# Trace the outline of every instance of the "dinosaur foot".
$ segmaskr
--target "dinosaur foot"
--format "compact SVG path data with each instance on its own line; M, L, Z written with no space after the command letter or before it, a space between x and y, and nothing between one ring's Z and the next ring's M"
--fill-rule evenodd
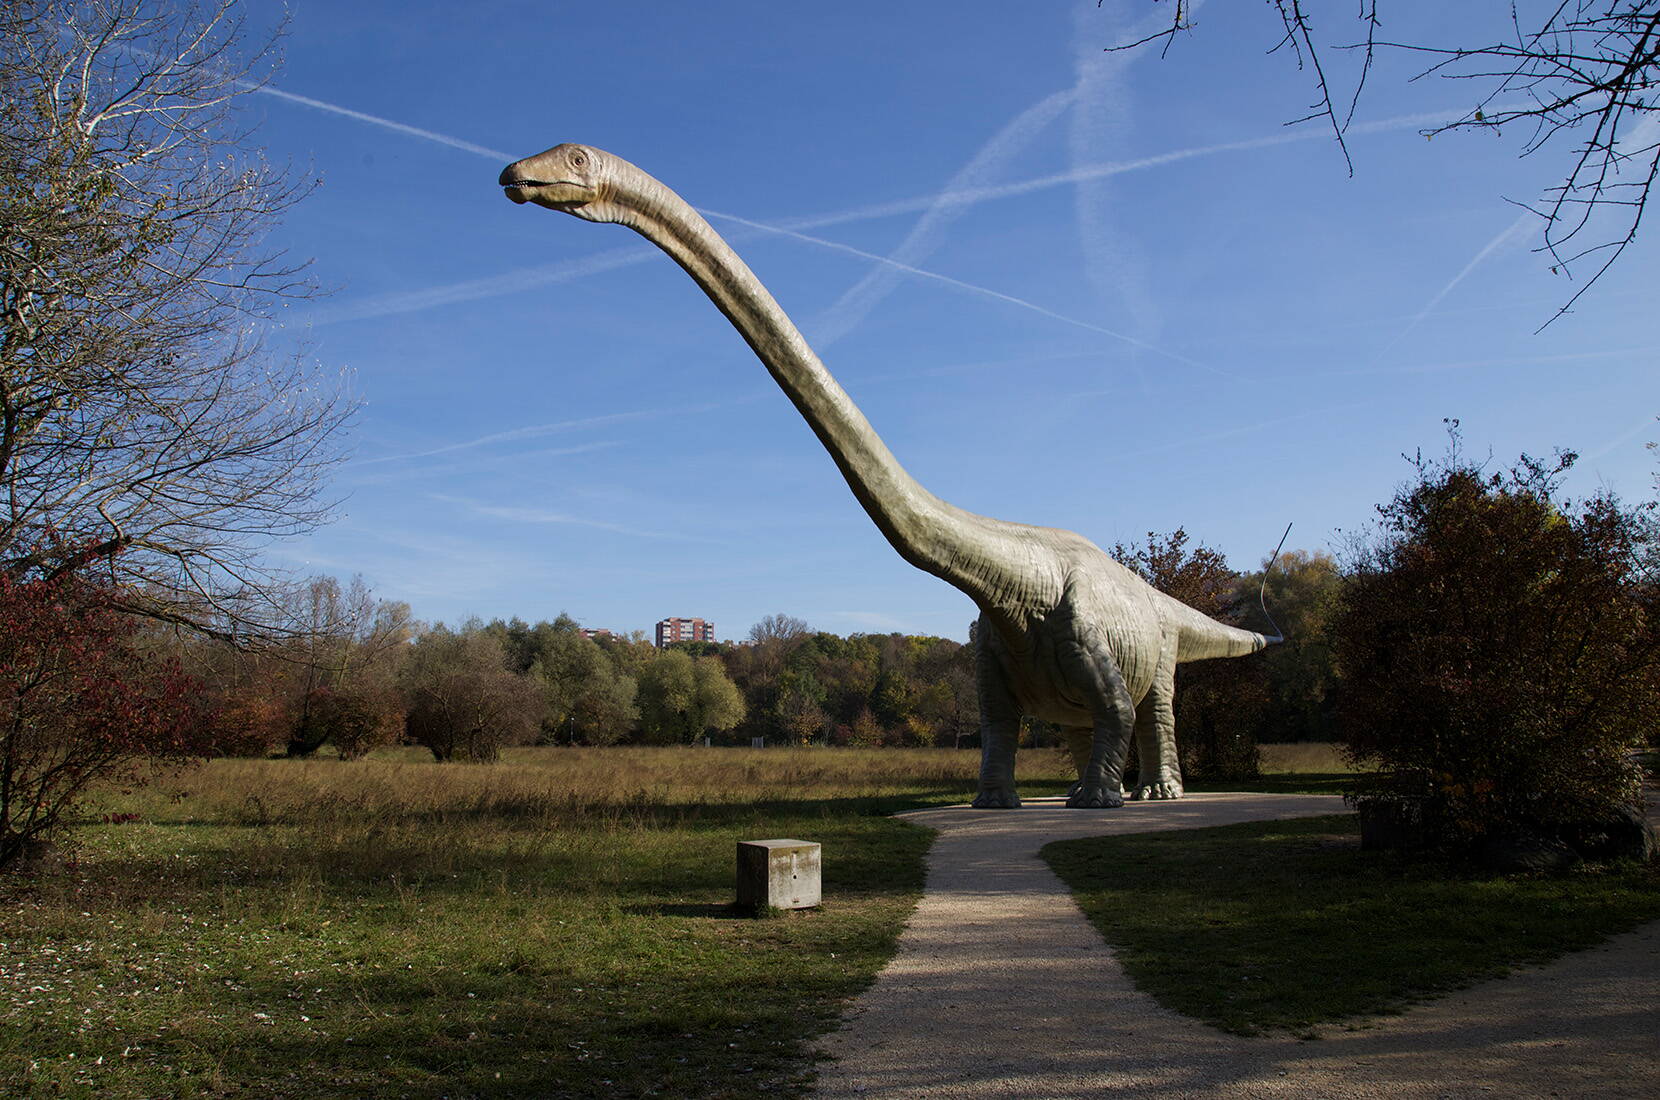
M1128 796L1133 800L1172 800L1181 798L1184 792L1181 784L1176 781L1167 781L1137 786Z
M1121 792L1098 786L1088 786L1080 783L1070 794L1066 802L1067 808L1114 808L1122 806L1124 800Z
M1021 807L1021 801L1015 791L1011 789L989 789L981 791L971 804L972 808L989 809L1009 809Z

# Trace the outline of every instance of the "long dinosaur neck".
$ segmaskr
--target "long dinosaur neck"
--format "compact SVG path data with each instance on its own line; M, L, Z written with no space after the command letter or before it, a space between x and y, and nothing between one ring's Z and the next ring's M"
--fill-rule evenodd
M1002 575L999 529L1008 525L955 508L927 491L904 470L851 399L828 372L794 324L743 261L692 207L655 179L636 169L612 183L611 199L628 213L625 223L661 248L686 270L736 328L812 428L841 471L858 500L893 547L911 564L946 580L985 607L1001 604L1015 580Z

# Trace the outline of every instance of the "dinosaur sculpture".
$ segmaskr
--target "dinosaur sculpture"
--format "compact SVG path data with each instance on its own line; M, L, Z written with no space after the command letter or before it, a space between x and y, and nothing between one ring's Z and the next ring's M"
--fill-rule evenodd
M976 663L983 750L976 808L1019 807L1013 773L1020 718L1029 714L1061 725L1079 761L1080 777L1067 799L1068 807L1109 807L1122 805L1122 772L1131 736L1135 737L1142 766L1133 798L1180 797L1172 703L1177 662L1247 654L1284 639L1225 626L1157 591L1088 540L1070 531L1017 524L969 513L933 496L905 471L749 268L696 211L662 183L619 157L579 144L563 144L509 165L498 178L508 199L631 228L662 249L690 275L737 329L814 431L881 532L906 561L964 591L980 609Z

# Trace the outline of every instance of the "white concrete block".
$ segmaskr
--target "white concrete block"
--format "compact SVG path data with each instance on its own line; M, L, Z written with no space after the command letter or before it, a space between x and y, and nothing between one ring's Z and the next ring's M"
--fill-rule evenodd
M756 910L769 908L792 909L817 907L822 901L821 872L821 847L820 843L789 839L772 839L737 842L737 901L739 906Z

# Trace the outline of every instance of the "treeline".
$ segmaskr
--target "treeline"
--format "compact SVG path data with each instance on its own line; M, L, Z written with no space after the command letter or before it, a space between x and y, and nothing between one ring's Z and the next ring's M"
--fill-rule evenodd
M220 751L236 754L308 756L326 748L348 760L399 741L425 746L437 760L491 761L512 745L729 744L974 747L980 734L971 642L894 634L836 635L781 613L762 619L744 643L681 643L659 650L638 635L586 637L568 615L533 624L517 619L422 627L404 604L375 599L363 582L318 578L304 589L290 617L306 627L287 641L248 651L184 634L154 640L202 683L217 720ZM1294 552L1282 558L1268 579L1269 604L1292 640L1259 658L1184 667L1176 703L1185 767L1192 774L1234 775L1254 773L1258 741L1333 738L1335 682L1323 625L1341 576L1329 555ZM1160 588L1225 621L1263 628L1256 596L1262 575L1233 573L1222 556L1178 531L1114 553ZM1024 733L1028 745L1056 744L1058 731L1033 719Z
M1327 554L1291 552L1268 570L1242 574L1182 530L1114 548L1114 557L1161 589L1221 621L1267 630L1261 594L1287 641L1251 658L1193 663L1178 671L1175 711L1182 770L1189 778L1251 775L1260 740L1339 739L1372 775L1353 790L1362 807L1380 806L1441 844L1464 849L1517 829L1557 844L1632 811L1640 777L1634 756L1660 729L1660 528L1653 503L1627 507L1606 493L1574 503L1558 493L1571 453L1494 473L1461 457L1456 436L1445 460L1416 460L1416 477L1378 509L1378 526L1355 542L1342 567ZM0 691L11 711L0 737L0 866L17 859L93 782L131 774L140 759L226 754L307 756L327 748L348 760L395 741L425 746L437 761L494 761L505 746L687 743L971 747L979 738L972 646L941 638L817 632L787 615L764 618L743 645L687 643L659 651L639 636L587 638L568 615L532 625L516 619L421 627L404 604L376 599L364 584L320 578L287 594L284 633L245 647L134 611L108 578L61 570L17 581L0 573ZM1059 731L1028 720L1025 742L1053 745Z
M307 590L316 629L286 642L247 652L186 634L151 640L200 680L218 718L220 751L235 754L307 756L327 747L351 760L380 745L401 742L423 745L439 760L494 761L503 747L528 744L732 744L945 745L974 744L978 723L970 647L947 639L894 635L838 635L812 631L801 621L777 614L756 625L747 644L682 643L660 650L638 635L586 637L568 615L533 624L517 619L424 627L413 621L405 604L374 600L360 580L344 588L331 578L319 578Z

